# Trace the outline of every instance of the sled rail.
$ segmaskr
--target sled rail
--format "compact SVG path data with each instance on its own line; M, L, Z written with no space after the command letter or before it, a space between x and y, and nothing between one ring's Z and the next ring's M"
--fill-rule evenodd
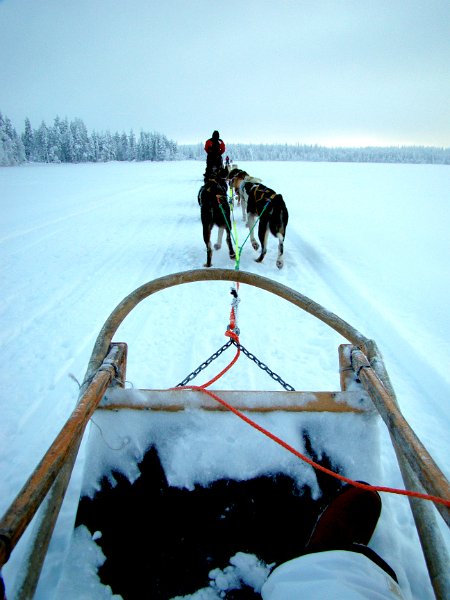
M114 344L105 360L80 397L77 405L71 415L50 447L3 517L0 523L0 567L4 565L18 541L47 495L52 485L67 465L74 462L85 428L116 373L115 365L119 364L126 349L125 344Z
M388 428L406 487L450 499L450 485L401 414L391 384L375 342L365 337L350 325L318 304L294 290L256 274L222 269L200 269L166 276L145 284L126 297L109 316L101 330L95 344L80 391L77 405L59 434L7 511L0 522L0 568L5 564L21 536L44 501L30 553L34 560L24 570L24 577L17 600L29 598L33 596L56 518L63 500L84 431L93 413L99 406L108 387L118 385L125 380L126 344L112 343L113 336L124 319L139 302L156 292L181 284L202 281L226 281L244 283L264 290L283 298L319 319L339 333L351 344L340 346L341 389L347 399L351 399L348 388L358 376ZM421 500L409 499L434 591L438 600L450 598L450 582L448 574L449 557L431 503ZM435 504L445 522L450 523L450 511L446 506ZM338 392L335 398L327 397L334 404L342 404ZM181 390L173 392L182 398L190 393ZM151 390L141 392L145 395L158 394ZM182 401L173 405L181 407ZM282 392L287 395L297 392Z

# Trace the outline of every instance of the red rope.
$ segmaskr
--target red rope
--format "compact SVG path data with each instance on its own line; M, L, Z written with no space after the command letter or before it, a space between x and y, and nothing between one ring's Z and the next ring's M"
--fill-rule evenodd
M233 359L228 366L227 366L217 375L209 381L201 386L199 386L203 389L208 387L215 382L227 372L235 363L239 357L240 353L239 338L236 332L236 315L235 310L233 305L230 311L230 324L224 335L231 338L237 342L237 350L235 355ZM239 289L239 283L237 283L237 289Z
M314 468L323 472L337 479L362 489L395 494L412 497L435 502L450 507L450 501L440 497L407 490L381 486L376 486L360 483L330 470L315 462L266 429L261 426L234 407L209 390L204 389L214 381L215 381L235 363L239 354L239 349L232 362L215 378L209 382L201 386L185 386L175 389L188 389L205 393L211 397L255 429L259 431L290 452Z
M337 479L354 486L362 489L395 494L422 499L445 505L450 508L450 501L440 497L407 490L381 486L375 486L358 482L330 470L315 462L266 429L259 425L240 411L206 388L216 381L234 365L240 354L240 349L238 344L236 353L231 362L217 375L209 381L200 386L183 386L171 389L186 389L203 392L215 400L248 424L265 435L300 459L314 468L323 472ZM239 338L236 332L236 313L233 305L230 312L230 324L225 335L233 339L239 344ZM237 282L237 291L239 288L239 283Z
M237 350L235 355L232 361L217 375L209 381L201 386L198 387L207 393L210 393L204 388L208 387L219 379L223 375L234 365L238 358L240 354L240 348L241 347L237 346ZM225 335L234 339L239 343L239 339L237 335L229 330L225 334ZM186 386L182 386L172 389L195 389L194 387Z

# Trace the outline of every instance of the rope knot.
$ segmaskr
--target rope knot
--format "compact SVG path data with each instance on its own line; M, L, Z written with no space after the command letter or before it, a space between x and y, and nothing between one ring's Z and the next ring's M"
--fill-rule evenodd
M238 343L236 344L240 344L239 339L239 329L236 329L234 332L231 328L231 323L229 327L226 331L225 334L225 336L229 337L236 342Z
M238 294L238 288L239 284L237 282L236 287L230 288L230 293L232 296L231 308L230 313L230 322L227 329L225 335L234 339L239 342L237 337L240 332L237 326L237 313L238 305L240 301Z

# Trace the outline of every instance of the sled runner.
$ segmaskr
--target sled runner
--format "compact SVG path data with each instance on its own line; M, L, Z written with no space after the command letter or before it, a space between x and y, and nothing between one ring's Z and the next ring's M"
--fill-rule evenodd
M125 598L168 598L190 594L208 585L209 571L257 556L267 565L285 561L301 551L311 532L310 524L343 481L372 477L358 477L351 444L354 437L364 439L368 450L366 459L378 451L377 428L381 417L388 429L402 474L436 598L450 598L447 551L436 520L442 518L450 526L450 484L401 414L377 345L334 314L303 295L283 285L253 273L213 268L183 272L156 279L135 290L115 308L99 333L87 369L76 408L0 522L0 567L4 565L39 508L18 598L32 598L86 426L94 416L86 451L87 468L95 482L79 502L74 536L64 570L70 570L76 546L84 537L94 536L107 559L99 570L100 581ZM165 288L203 281L224 281L251 286L279 297L321 320L345 338L338 350L340 391L296 391L286 383L282 391L208 390L210 383L197 386L189 380L170 390L125 388L128 345L112 340L120 324L141 301ZM241 345L231 318L228 344L251 359L256 358ZM348 446L344 457L333 455L335 437ZM241 598L259 597L244 581ZM364 474L377 476L368 459ZM267 366L255 359L256 364L280 380Z

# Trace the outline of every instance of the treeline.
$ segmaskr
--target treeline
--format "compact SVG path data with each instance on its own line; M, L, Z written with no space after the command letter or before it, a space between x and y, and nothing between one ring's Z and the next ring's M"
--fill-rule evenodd
M388 147L366 147L354 148L340 147L330 148L318 145L244 144L228 144L226 152L232 161L301 161L324 162L355 162L433 164L450 164L450 148L444 148L420 146ZM187 159L204 160L204 154L203 143L193 145L179 145L178 150L178 156Z
M14 165L26 162L67 163L120 161L155 161L174 160L177 156L177 144L160 133L141 131L137 138L132 130L129 134L124 133L96 132L89 134L85 125L81 119L72 120L55 118L53 125L49 126L43 121L37 129L33 129L29 119L25 119L25 131L19 136L12 125L10 119L3 117L0 112L0 166Z
M16 165L26 162L68 163L121 161L205 160L204 143L189 145L178 145L161 133L141 131L137 138L133 132L128 133L93 132L89 134L82 119L67 120L56 117L52 125L47 126L44 120L37 129L33 129L29 119L25 120L24 132L18 136L9 118L3 117L0 111L0 166ZM450 164L450 148L416 146L394 147L330 148L316 145L248 144L228 144L227 153L232 161L304 161L327 162L362 162L436 164Z

